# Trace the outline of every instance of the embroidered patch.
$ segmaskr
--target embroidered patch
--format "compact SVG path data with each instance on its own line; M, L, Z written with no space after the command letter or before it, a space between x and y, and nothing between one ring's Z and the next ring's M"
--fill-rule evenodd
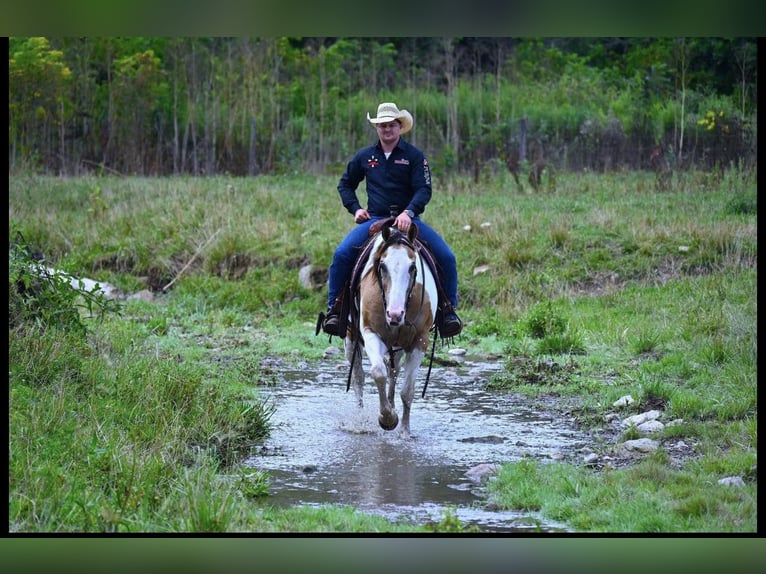
M395 164L408 165L410 164L409 160L405 158L400 158L402 159L396 159L394 162Z
M431 181L430 171L427 159L425 157L423 161L424 177L426 184L430 185Z
M367 161L367 165L372 168L376 167L379 165L379 161L375 156L371 156Z

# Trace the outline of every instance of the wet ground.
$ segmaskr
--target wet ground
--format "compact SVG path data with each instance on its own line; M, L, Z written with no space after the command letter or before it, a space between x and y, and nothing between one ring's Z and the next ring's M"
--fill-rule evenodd
M365 407L357 409L353 390L346 391L348 369L341 356L279 370L279 380L261 392L274 403L273 432L259 454L249 459L246 464L269 472L272 478L270 502L278 506L335 504L346 505L396 521L409 521L423 524L440 521L448 514L484 532L566 531L566 526L547 522L537 515L489 509L483 487L491 477L491 465L527 457L551 461L569 457L588 440L574 429L571 422L534 408L531 402L517 396L483 390L490 374L503 367L501 362L459 357L452 366L433 366L425 397L421 397L427 368L420 370L411 416L412 440L401 439L396 431L384 432L377 424L377 392L368 375L365 385ZM401 403L397 393L397 411L401 414Z

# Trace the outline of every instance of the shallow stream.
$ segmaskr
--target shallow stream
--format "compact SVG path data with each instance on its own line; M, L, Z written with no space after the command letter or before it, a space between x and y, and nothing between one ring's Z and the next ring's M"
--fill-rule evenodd
M352 506L360 511L384 516L392 521L407 521L422 524L437 522L449 515L484 532L564 532L567 527L546 521L534 514L497 510L488 507L483 487L492 474L481 476L483 466L518 460L524 456L550 461L567 457L585 444L586 438L572 428L571 423L535 408L532 401L519 396L483 389L492 373L502 368L502 362L461 357L450 366L433 366L425 397L421 396L427 368L420 370L411 415L412 440L400 439L397 430L385 432L377 424L377 392L368 374L366 378L364 409L357 409L353 389L346 391L348 364L337 356L333 359L281 369L278 381L260 392L275 404L272 434L259 453L248 460L248 465L268 472L272 476L270 502L277 506L338 504ZM401 415L401 405L397 389L396 406Z

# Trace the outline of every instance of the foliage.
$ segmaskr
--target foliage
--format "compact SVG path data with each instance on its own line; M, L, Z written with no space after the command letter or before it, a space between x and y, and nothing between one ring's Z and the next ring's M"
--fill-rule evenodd
M566 321L553 310L551 302L549 301L544 303L540 303L531 308L523 322L525 329L530 336L534 338L541 339L547 336L556 335L562 335L566 328Z
M735 491L731 487L714 486L714 476L706 472L700 477L696 477L693 470L682 471L674 478L663 460L663 452L658 452L626 470L609 470L596 474L581 466L568 464L547 465L543 462L527 460L504 465L494 481L488 485L491 500L502 508L539 511L552 519L568 524L576 532L647 533L728 532L754 529L755 525L750 518L744 518L748 525L742 523L740 517L754 517L753 509L757 501L754 484Z
M651 145L670 146L680 168L755 162L757 53L754 38L543 38L329 38L13 37L9 43L9 159L14 173L30 167L41 172L77 175L84 173L154 175L249 175L299 172L334 173L373 135L365 118L381 100L393 100L413 112L416 121L411 140L425 149L442 172L469 173L520 148L521 120L528 124L527 151L529 160L543 159L559 169L588 170L639 169L646 166Z
M74 286L72 277L65 273L53 271L32 257L31 250L21 234L17 234L15 241L9 243L9 328L31 321L36 322L44 327L53 326L64 329L72 329L85 335L86 327L80 310L86 311L88 316L96 315L101 321L107 313L120 313L120 303L106 297L98 283L88 290L80 280L78 288Z

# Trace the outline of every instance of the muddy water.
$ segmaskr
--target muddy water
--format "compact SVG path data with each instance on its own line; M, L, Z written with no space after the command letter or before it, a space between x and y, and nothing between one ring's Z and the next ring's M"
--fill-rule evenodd
M549 461L568 457L584 444L584 439L567 422L535 409L532 403L516 396L483 390L490 375L502 367L502 363L461 357L453 366L433 366L425 397L421 398L426 369L420 371L411 416L412 440L401 439L396 431L384 432L377 424L377 394L370 377L366 376L364 409L356 407L353 389L346 391L348 369L345 362L337 358L280 370L279 381L260 392L275 404L272 435L258 454L247 461L248 465L268 472L272 478L269 502L278 506L335 504L352 506L363 512L382 515L391 520L425 524L443 519L448 514L485 532L565 532L564 525L547 522L538 515L488 509L482 487L487 481L476 475L486 465L518 460L525 456ZM397 390L397 412L402 413Z

